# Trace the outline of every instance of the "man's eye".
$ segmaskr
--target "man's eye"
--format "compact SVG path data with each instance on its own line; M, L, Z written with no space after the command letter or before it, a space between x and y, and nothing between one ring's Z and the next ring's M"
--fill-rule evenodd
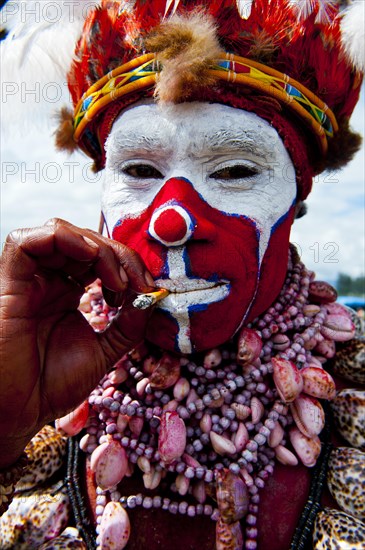
M258 172L255 168L244 165L236 165L232 166L229 166L216 171L209 176L213 179L225 180L229 180L242 179L249 178L255 176Z
M130 176L134 178L143 179L160 179L164 177L157 169L150 165L140 164L135 164L137 165L132 165L125 168L122 171Z

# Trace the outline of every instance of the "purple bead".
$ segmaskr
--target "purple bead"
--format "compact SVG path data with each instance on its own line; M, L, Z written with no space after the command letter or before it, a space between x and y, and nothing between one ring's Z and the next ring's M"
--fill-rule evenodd
M195 475L194 468L188 466L184 474L186 478L191 479L193 479Z
M200 437L200 441L201 441L203 445L207 445L208 444L210 439L209 434L203 433Z
M154 449L150 446L148 447L146 447L144 454L146 457L147 458L151 459L154 453Z
M179 415L184 421L190 417L190 412L189 414L188 409L182 406L181 406L177 408ZM193 402L192 405L194 405Z
M257 441L251 440L246 444L246 449L252 453L257 451L258 445Z
M109 406L111 412L114 413L115 413L119 412L120 404L118 401L114 401L110 406L110 408Z
M224 430L219 424L213 424L212 428L212 432L213 431L218 434L222 434Z
M249 487L249 491L250 495L254 495L258 493L258 488L254 485Z
M109 408L112 403L114 402L113 398L109 397L106 397L102 399L102 405L107 408Z
M187 515L190 517L194 517L196 514L196 507L192 505L190 505L189 507L188 505L187 511Z
M248 514L246 518L246 523L251 526L255 526L257 522L257 520L256 516L252 514Z
M226 387L229 392L234 392L237 388L237 386L234 380L230 380L226 383Z
M255 540L251 539L247 539L245 542L245 549L248 550L257 550L257 542Z
M202 479L204 477L206 470L202 467L199 467L195 468L195 477L198 479Z
M201 451L203 449L203 445L201 441L199 440L195 440L193 443L194 450L197 452ZM205 435L207 435L206 433Z
M192 444L187 444L185 450L186 453L190 455L193 455L194 453L194 448Z
M145 498L144 496L143 502L142 504L143 508L148 509L152 508L153 504L153 501L151 497L146 496Z
M220 514L218 509L214 509L211 515L211 517L210 515L212 521L218 521L219 517L220 519Z
M235 463L231 463L229 467L229 470L234 474L238 475L240 471L240 469L239 465Z
M270 410L268 417L275 422L278 420L279 416L278 412L273 410L271 412Z
M205 474L204 479L205 482L210 483L213 481L214 477L213 471L211 470L207 470Z
M224 417L219 420L219 423L222 427L225 430L229 428L230 424L231 423L229 419L225 417Z
M137 503L136 502L136 497L134 496L129 496L127 499L127 503L126 503L128 508L132 509L136 507Z
M204 505L204 515L211 516L213 512L213 509L211 505L206 505L208 504Z
M178 510L180 514L186 514L187 509L188 507L188 503L185 501L181 501L178 506Z
M211 404L212 400L211 396L208 394L207 394L203 396L202 400L205 405L208 406Z
M179 506L178 507L178 503L174 502L171 502L169 505L168 509L170 513L175 514L177 514Z
M271 430L266 427L267 426L261 426L259 430L259 434L263 435L266 438L268 438L271 432L269 431Z
M257 528L255 527L248 527L246 530L246 535L249 539L253 539L257 538L258 532Z
M162 504L162 498L160 496L157 496L153 497L153 507L156 508L160 508Z
M117 431L117 427L115 423L111 423L106 426L106 433L108 434L112 434L116 432Z
M259 489L263 489L265 486L265 482L262 478L258 477L255 480L255 484Z
M247 462L251 462L253 460L253 456L252 452L247 449L246 449L242 452L242 456Z
M180 474L184 472L186 468L186 464L182 463L184 462L180 462L176 464L175 471Z

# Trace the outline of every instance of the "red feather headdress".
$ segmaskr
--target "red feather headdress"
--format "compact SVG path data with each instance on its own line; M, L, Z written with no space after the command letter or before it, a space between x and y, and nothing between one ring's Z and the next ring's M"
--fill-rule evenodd
M336 168L346 163L358 148L361 139L349 130L348 121L358 99L365 62L351 43L351 33L361 35L353 40L360 40L364 29L349 31L349 23L355 12L363 9L362 2L358 0L343 10L339 0L240 0L204 1L197 9L195 1L165 0L145 0L111 1L105 0L87 16L82 35L77 45L75 59L68 76L69 87L75 107L74 114L63 111L61 129L57 138L59 146L65 148L79 147L94 159L96 170L104 166L104 142L116 117L124 107L144 96L154 96L161 101L207 100L219 102L253 111L270 121L279 132L295 163L302 198L309 194L311 175L327 168Z

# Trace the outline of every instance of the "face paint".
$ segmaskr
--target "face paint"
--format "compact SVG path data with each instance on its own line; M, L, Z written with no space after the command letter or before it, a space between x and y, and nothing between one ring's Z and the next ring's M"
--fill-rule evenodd
M164 348L188 353L213 347L231 338L241 324L269 306L279 292L285 276L290 226L292 222L296 189L294 167L276 131L267 123L254 114L217 104L187 103L164 109L154 104L140 105L124 112L114 125L106 145L107 157L105 183L103 193L103 211L109 231L113 238L136 250L142 257L159 286L167 288L172 293L155 308L147 338Z

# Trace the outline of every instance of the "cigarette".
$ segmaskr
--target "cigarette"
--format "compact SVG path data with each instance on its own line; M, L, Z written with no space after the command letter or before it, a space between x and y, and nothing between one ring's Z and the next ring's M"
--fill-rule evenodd
M143 310L148 308L155 304L159 301L166 297L169 293L169 291L165 289L160 289L157 291L149 293L141 294L133 301L133 305L135 308Z

